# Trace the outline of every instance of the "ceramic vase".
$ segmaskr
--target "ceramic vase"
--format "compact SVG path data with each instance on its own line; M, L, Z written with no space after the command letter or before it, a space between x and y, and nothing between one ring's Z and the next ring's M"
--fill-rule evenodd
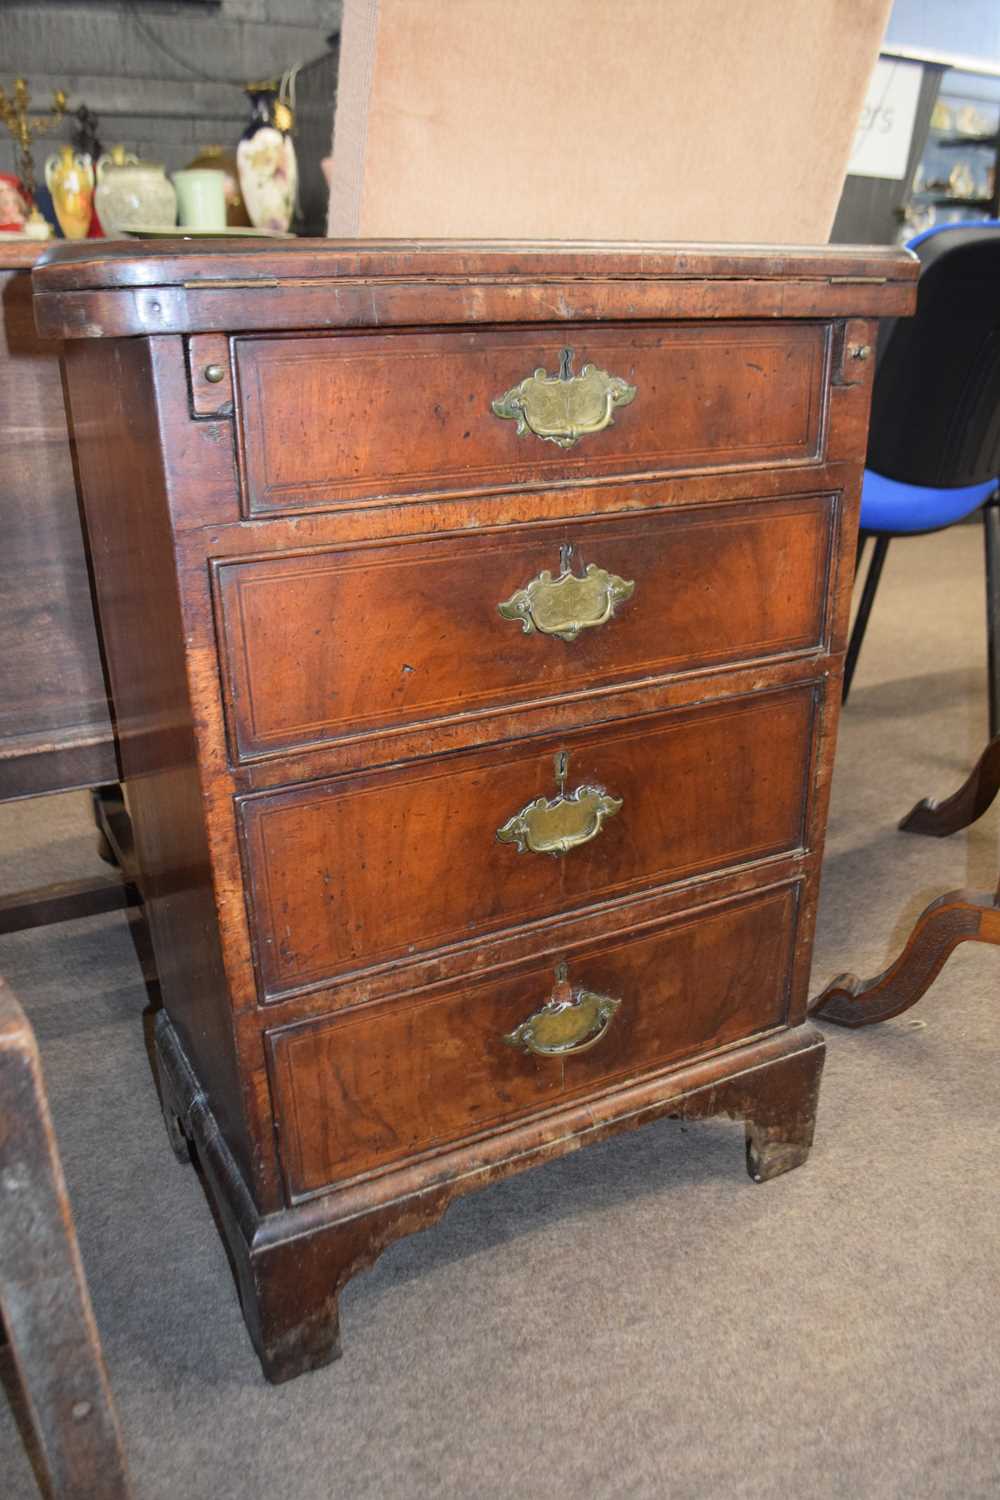
M177 208L176 193L161 164L141 161L117 146L111 154L101 157L97 165L96 207L106 235L113 236L134 227L168 228L176 224Z
M261 86L247 90L252 102L252 118L237 147L237 160L240 188L252 224L257 228L288 231L294 214L297 191L297 160L294 145L288 130L292 121L287 107L277 100L274 86Z
M73 240L86 238L90 227L94 197L94 168L89 155L75 153L72 145L66 144L48 158L45 164L45 182L51 195L54 209L60 227L66 239Z

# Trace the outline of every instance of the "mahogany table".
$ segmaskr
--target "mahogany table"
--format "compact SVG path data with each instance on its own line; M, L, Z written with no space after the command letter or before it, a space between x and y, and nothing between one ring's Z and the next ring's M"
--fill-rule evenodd
M120 819L121 798L114 735L96 619L63 386L60 343L40 338L33 323L30 271L46 248L37 243L6 241L0 235L0 636L4 645L0 674L0 802L75 789L92 789L102 852L113 863L115 837L109 837L109 824ZM110 873L0 896L0 934L131 905L136 898L132 883Z

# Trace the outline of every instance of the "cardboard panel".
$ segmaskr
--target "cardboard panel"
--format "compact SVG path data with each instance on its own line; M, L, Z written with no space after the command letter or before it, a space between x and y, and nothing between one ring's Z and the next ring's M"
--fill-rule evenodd
M698 0L496 0L345 0L329 232L336 236L533 237L815 243L827 240L865 93L889 10L889 0Z

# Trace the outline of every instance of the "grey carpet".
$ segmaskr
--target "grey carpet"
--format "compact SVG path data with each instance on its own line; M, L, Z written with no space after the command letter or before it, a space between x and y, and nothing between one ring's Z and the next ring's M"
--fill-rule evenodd
M159 1119L139 1021L146 1000L124 919L112 916L4 939L0 961L37 1027L79 1235L140 1500L393 1500L397 1497L815 1497L990 1497L999 1492L1000 1257L995 1208L1000 1169L998 952L978 946L960 949L918 1010L861 1034L831 1029L817 1143L807 1167L760 1188L743 1174L741 1128L728 1122L661 1124L585 1151L460 1202L436 1229L396 1246L343 1297L344 1360L276 1390L265 1385L243 1329L225 1257L194 1171L174 1163ZM893 545L840 745L813 988L844 967L878 971L930 897L960 884L989 889L997 876L997 807L970 833L945 842L901 836L894 823L921 794L953 791L985 742L983 599L979 528ZM94 863L85 803L71 796L0 808L5 887L70 876ZM3 1500L35 1494L6 1405L1 1406L0 1449Z

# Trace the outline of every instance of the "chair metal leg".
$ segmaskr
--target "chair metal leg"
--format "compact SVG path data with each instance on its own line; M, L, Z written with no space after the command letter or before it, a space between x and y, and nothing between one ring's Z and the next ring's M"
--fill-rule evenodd
M890 539L888 535L877 535L875 539L873 554L865 579L857 613L850 637L845 663L842 699L846 704L884 563ZM866 537L859 539L859 562L863 543Z
M986 571L987 646L988 660L989 728L991 741L1000 733L1000 496L994 495L983 507L984 544Z

